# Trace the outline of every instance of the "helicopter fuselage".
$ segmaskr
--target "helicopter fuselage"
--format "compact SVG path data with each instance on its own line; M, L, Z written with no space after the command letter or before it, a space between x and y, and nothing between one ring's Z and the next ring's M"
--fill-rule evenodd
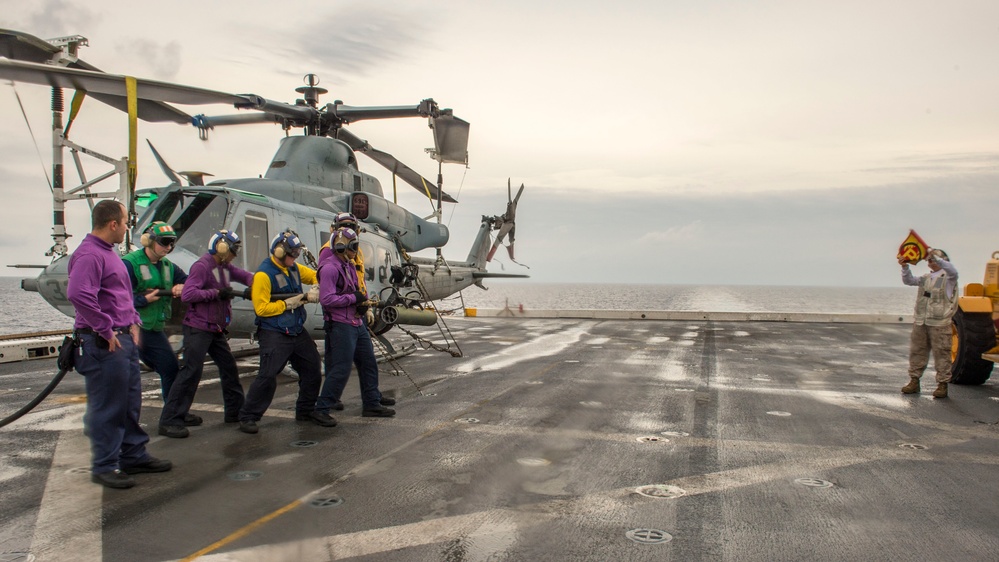
M206 186L175 186L137 191L136 204L140 216L133 232L136 240L152 221L171 223L178 235L177 244L168 259L186 271L205 252L213 232L225 228L237 233L244 245L232 265L253 272L268 258L271 239L288 228L295 231L312 252L303 252L302 262L316 269L315 254L330 239L330 226L337 212L353 212L361 221L360 247L364 257L364 273L369 296L385 300L387 289L413 303L443 298L478 282L484 271L491 224L485 218L467 261L450 265L426 258L412 257L407 253L445 245L450 237L446 226L423 220L381 196L381 188L376 179L356 170L351 149L338 140L322 137L289 137L282 143L266 177L215 181ZM75 314L66 297L68 255L48 266L37 279L36 288L46 301L69 316ZM256 331L252 302L234 299L230 334L246 336ZM309 330L321 333L322 315L319 304L309 304ZM178 302L171 323L177 327L184 313ZM399 274L407 264L408 278ZM354 186L354 190L343 190L344 183Z

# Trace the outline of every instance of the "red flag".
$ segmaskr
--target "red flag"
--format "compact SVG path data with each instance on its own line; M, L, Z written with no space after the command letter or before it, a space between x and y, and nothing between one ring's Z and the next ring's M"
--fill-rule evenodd
M909 235L900 246L897 257L899 260L904 258L907 263L914 264L927 257L928 246L914 230L910 230Z

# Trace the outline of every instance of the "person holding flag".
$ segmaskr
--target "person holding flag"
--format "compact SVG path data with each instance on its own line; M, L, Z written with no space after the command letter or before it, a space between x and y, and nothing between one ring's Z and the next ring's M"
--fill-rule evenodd
M920 379L928 363L930 352L932 351L938 386L932 393L934 398L946 398L951 377L952 318L958 308L958 273L943 250L929 248L913 230L899 249L898 262L902 268L902 280L905 285L918 287L913 326L910 339L909 372L910 381L900 391L905 394L915 394L920 392ZM915 278L908 265L918 263L924 256L931 272Z

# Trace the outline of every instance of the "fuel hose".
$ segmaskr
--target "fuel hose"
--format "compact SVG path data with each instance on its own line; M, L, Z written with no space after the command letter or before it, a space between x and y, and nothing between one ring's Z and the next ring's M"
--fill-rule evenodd
M52 392L65 376L68 371L67 369L61 369L45 388L33 399L27 404L16 412L5 418L0 421L0 428L4 427L22 417L29 412L39 404ZM163 297L172 296L170 289L164 289L157 292L157 295ZM290 293L286 294L278 294L272 295L278 299L284 299L300 293Z
M15 413L7 417L0 421L0 428L1 428L15 421L30 411L45 399L55 388L67 373L67 369L61 369L46 387L31 401Z

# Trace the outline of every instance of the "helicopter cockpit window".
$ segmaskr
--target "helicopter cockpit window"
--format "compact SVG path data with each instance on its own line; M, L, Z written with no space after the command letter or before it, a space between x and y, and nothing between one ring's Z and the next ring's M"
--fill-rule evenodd
M228 206L226 200L210 193L193 193L176 190L164 196L149 221L164 221L173 226L178 236L178 246L187 250L196 255L200 255L206 251L209 239L224 223Z

